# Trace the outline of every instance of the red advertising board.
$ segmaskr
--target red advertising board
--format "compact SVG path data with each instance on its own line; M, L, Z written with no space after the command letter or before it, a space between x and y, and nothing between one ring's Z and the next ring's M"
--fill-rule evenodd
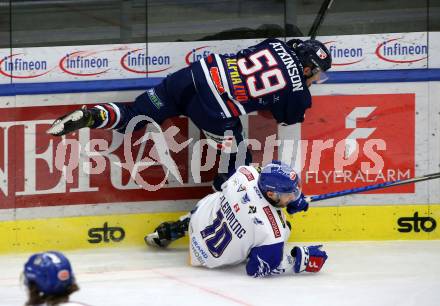
M189 183L189 148L184 148L177 153L171 152L183 181L183 186L178 182L171 184L167 180L163 186L167 188L155 191L146 191L130 181L130 172L117 164L125 162L123 145L118 145L116 149L103 157L91 157L86 154L83 146L81 152L75 151L74 147L67 146L66 154L57 154L62 138L48 135L46 132L54 118L74 109L79 106L49 106L43 107L8 108L0 111L0 209L9 208L97 203L191 199L201 198L212 190L210 186L199 186ZM80 133L75 133L66 137L68 141L80 140L83 145L95 139L101 139L111 147L114 140L111 131L82 129ZM143 178L152 185L158 184L164 180L166 175L163 166L153 165L141 171ZM184 118L176 118L163 124L163 131L172 125L178 127L180 132L173 138L178 144L188 139L188 121ZM150 155L153 145L149 140L145 146L132 145L130 149L134 160L139 156L143 158ZM75 154L79 156L78 165L70 172L72 181L66 181L59 163L68 166ZM213 171L201 173L202 183L212 179ZM96 168L99 161L105 166L99 173L88 170ZM133 143L143 135L142 131L133 135ZM105 148L96 146L89 151L101 151ZM57 161L57 156L62 158Z
M0 209L26 207L81 204L198 199L211 192L211 186L200 186L192 181L191 165L192 155L191 147L187 146L177 152L170 151L184 183L166 180L165 168L159 165L150 166L141 171L142 177L151 185L166 181L161 189L154 191L146 191L130 181L130 172L117 164L125 162L124 147L121 143L102 158L89 156L83 151L78 154L73 147L69 147L61 160L56 161L62 138L49 136L45 132L55 117L79 107L71 105L9 108L0 110ZM301 130L303 165L302 177L305 194L317 194L414 176L415 156L415 94L376 94L371 95L323 96L313 97L313 108L308 110ZM271 115L248 116L249 127L248 138L256 140L260 145L253 146L253 162L257 163L277 157L278 146L268 146L269 140L276 138L277 126ZM80 140L81 145L97 139L102 139L109 145L114 144L115 140L110 131L84 129L79 133L67 136L66 140ZM184 118L175 118L161 126L164 131L175 125L180 131L172 137L175 143L182 144L190 138L188 120ZM142 131L134 135L130 149L133 159L150 156L153 146L150 140L143 146L133 144L138 138L144 135ZM60 169L60 163L68 166L70 156L79 155L78 166L71 171L72 180L66 182ZM407 185L374 192L379 193L414 192L414 185ZM201 171L201 182L209 182L213 177L214 169ZM97 168L98 163L104 163L104 169L98 173L88 170ZM101 151L106 149L95 145L90 151Z
M392 180L414 177L415 157L415 94L369 94L367 95L319 96L313 97L313 108L307 112L307 117L301 128L301 138L304 142L302 147L304 159L302 175L305 194L318 194L379 183ZM407 185L369 192L371 193L414 193L414 185Z
M209 184L202 186L194 180L192 171L193 163L193 151L197 138L190 141L193 147L181 145L190 140L188 118L181 117L166 121L162 126L162 130L165 135L170 127L177 127L179 132L166 139L170 154L182 179L182 184L172 177L171 173L165 173L169 169L158 164L139 170L140 177L152 186L160 186L159 190L146 190L137 185L130 176L130 171L119 165L127 162L127 156L124 152L124 143L118 142L113 136L111 131L83 129L64 138L66 142L82 144L80 148L69 145L61 145L62 138L48 135L46 131L56 117L78 108L78 105L44 106L9 108L0 110L0 209L82 204L199 199L213 191L209 183L216 171L219 159L211 169L200 169L200 182ZM252 126L249 136L261 142L261 146L254 148L254 162L262 162L264 146L267 136L276 137L277 127L272 117L250 116L248 124ZM128 150L134 161L148 157L153 157L157 146L149 139L144 146L134 143L145 135L145 129L134 133ZM107 150L111 152L91 157L90 152L101 152ZM203 167L206 162L206 154L202 154L202 160L198 159ZM97 140L102 140L105 146L91 145ZM62 165L67 167L66 172L71 175L63 174ZM276 158L276 146L270 158ZM87 153L84 149L87 143L91 144ZM173 144L177 147L182 146L176 151L172 150ZM75 167L75 156L79 156ZM98 164L102 167L102 171L98 171ZM201 131L197 137L203 138Z

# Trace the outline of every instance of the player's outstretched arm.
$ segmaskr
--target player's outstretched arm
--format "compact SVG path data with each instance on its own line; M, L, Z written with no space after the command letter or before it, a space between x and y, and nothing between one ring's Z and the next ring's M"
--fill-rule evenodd
M280 242L275 244L258 246L251 249L246 267L247 275L255 277L264 277L276 274L284 273L284 271L278 269L283 259L283 255L284 243Z

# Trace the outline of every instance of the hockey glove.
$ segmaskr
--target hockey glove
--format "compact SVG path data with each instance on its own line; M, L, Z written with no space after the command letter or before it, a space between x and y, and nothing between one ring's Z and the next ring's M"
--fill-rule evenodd
M315 245L317 246L301 247L295 246L291 251L291 256L295 259L294 268L294 273L300 273L305 271L308 272L319 272L324 264L328 257L325 251L321 250L322 245Z
M303 193L301 193L301 194L297 200L288 203L286 209L289 214L293 214L302 211L307 211L309 206L309 203L307 202Z

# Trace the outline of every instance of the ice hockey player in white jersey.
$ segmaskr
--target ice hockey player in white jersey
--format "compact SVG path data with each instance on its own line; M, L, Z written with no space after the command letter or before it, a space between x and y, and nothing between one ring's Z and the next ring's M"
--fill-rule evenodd
M25 306L84 306L85 304L74 302L69 302L69 298L71 294L79 290L78 286L75 279L70 262L62 253L54 251L38 253L32 255L25 264L23 274L24 283L28 291L28 298Z
M211 194L200 200L193 211L176 222L165 222L159 225L153 233L146 236L145 241L149 246L166 247L173 241L189 233L190 255L191 265L212 268L228 265L238 264L246 261L246 271L249 276L260 277L285 273L317 272L321 269L327 258L326 252L321 250L322 245L305 247L296 246L291 249L287 248L285 244L290 236L290 226L282 209L285 208L289 214L308 210L308 204L301 190L300 178L289 166L278 161L274 161L260 170L250 166L242 166L221 186L222 191Z

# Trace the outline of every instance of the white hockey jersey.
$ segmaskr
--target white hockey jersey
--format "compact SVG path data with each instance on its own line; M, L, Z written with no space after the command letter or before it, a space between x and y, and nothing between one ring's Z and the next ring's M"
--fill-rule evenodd
M191 264L205 266L210 268L241 263L247 260L246 270L248 274L257 277L283 273L289 270L293 272L293 260L288 250L284 255L284 245L291 233L282 210L271 205L263 196L257 185L259 174L255 168L250 166L241 166L222 186L222 191L211 194L200 200L192 214L189 227L190 249Z

